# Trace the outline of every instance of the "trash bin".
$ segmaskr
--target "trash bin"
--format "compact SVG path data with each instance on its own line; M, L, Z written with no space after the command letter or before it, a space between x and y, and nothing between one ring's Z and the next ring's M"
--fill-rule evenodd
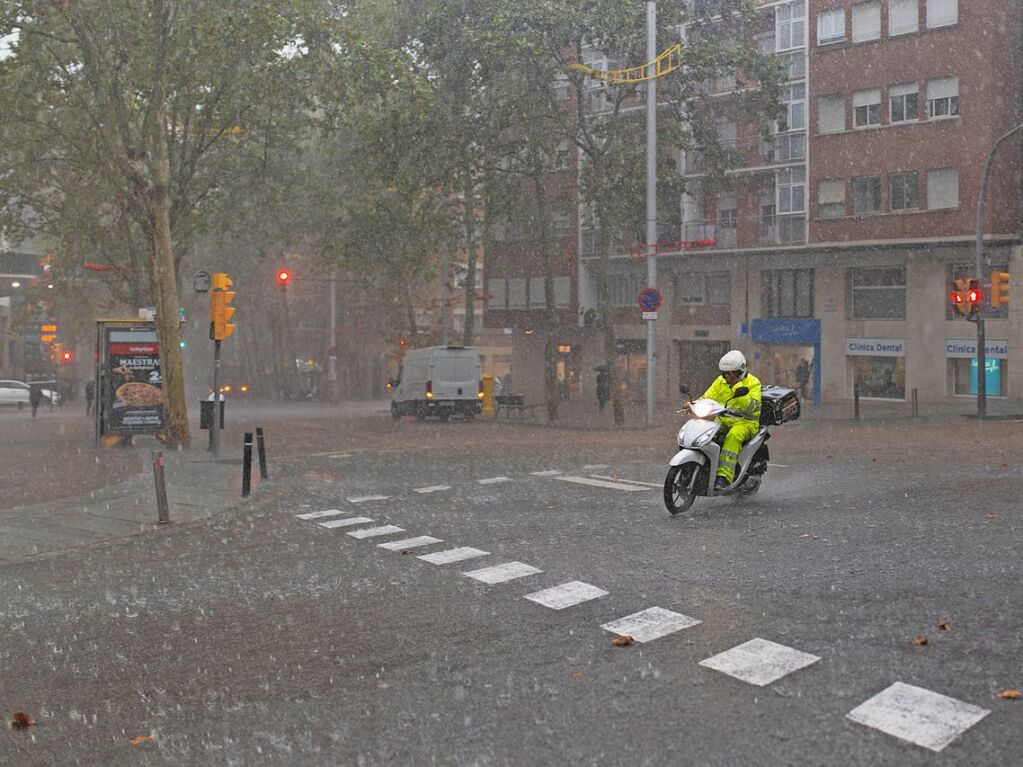
M207 430L211 429L213 422L214 402L211 400L200 400L200 430ZM222 431L224 427L225 399L220 399L219 427Z

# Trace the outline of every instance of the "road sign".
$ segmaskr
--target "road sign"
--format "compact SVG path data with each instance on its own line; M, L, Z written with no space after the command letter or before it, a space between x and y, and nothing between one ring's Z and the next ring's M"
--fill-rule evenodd
M658 312L654 311L649 312L645 311L642 314L642 320L657 320L658 316Z
M638 297L639 307L646 312L655 312L661 306L662 300L661 294L654 287L649 287L642 290Z
M211 275L206 271L201 270L196 272L193 277L193 283L195 292L202 294L207 293L211 287Z

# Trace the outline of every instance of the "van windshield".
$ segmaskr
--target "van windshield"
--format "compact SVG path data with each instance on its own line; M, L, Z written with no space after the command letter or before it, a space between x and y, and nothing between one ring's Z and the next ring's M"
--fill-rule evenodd
M475 380L478 374L478 366L476 361L473 357L465 355L438 358L434 368L436 377L440 380L459 381L466 381Z

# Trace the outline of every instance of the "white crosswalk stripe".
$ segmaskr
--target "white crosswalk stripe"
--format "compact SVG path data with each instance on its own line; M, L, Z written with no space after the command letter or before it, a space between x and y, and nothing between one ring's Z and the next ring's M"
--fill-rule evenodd
M303 520L311 520L346 514L349 512L336 509L329 509L321 511L304 513L296 515L297 518Z
M578 581L574 581L526 595L524 598L551 609L559 610L601 597L610 593L595 586Z
M404 529L393 525L386 525L377 527L365 528L351 531L347 533L350 537L362 539L381 536L405 531Z
M425 535L378 544L378 547L393 551L400 551L424 546L442 542L443 540Z
M519 562L509 562L472 571L464 572L463 575L488 584L495 584L543 572L541 569Z
M446 485L435 485L433 486L429 486L417 488L414 488L413 491L420 494L429 494L446 490L450 490L452 486Z
M646 487L621 483L598 479L567 475L560 475L552 478L562 481L606 489L611 489L629 492L643 492L648 491Z
M603 480L652 488L662 488L664 483L653 483L610 476L596 475L589 475L593 478Z
M548 477L558 475L562 473L558 470L546 470L544 471L539 471L531 472L532 476L544 477Z
M589 465L585 465L581 468L586 471L607 469L609 465L605 464L591 464Z
M349 503L359 504L371 501L388 500L389 496L379 495L366 495L368 496L350 497L346 499Z
M756 686L765 686L793 672L813 664L820 660L819 656L803 652L760 638L756 638L740 645L701 661L699 665L718 671Z
M485 485L496 484L501 483L508 482L512 481L511 478L504 476L495 477L482 479L477 480L478 484Z
M990 711L941 694L908 684L897 682L855 708L846 716L851 720L928 749L939 752L984 718Z
M700 620L659 607L652 607L639 612L605 624L600 627L614 634L631 636L636 642L647 642L699 624Z
M337 520L330 520L329 521L317 523L322 527L330 529L366 523L372 522L372 519L364 517L351 517Z
M454 563L482 556L488 555L488 552L470 547L457 547L459 548L450 549L419 556L417 558L436 565L440 565Z

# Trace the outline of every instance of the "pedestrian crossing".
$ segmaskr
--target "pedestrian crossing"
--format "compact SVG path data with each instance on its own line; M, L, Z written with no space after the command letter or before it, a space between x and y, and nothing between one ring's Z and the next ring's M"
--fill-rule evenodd
M886 689L855 707L845 717L851 721L938 753L962 736L991 712L980 707L930 690L896 681ZM697 662L699 666L755 687L764 687L803 671L823 660L819 656L760 637L756 637ZM601 624L599 628L618 637L628 637L623 642L649 643L698 627L703 622L698 618L655 605ZM583 581L573 580L525 594L522 598L552 610L558 611L606 597L609 591ZM295 514L300 521L311 521L326 529L372 525L345 531L354 540L373 539L407 532L404 528L390 524L374 525L374 520L363 516L339 517L346 512L333 509ZM534 580L545 573L540 567L512 560L461 571L463 576L489 586L529 579ZM418 555L416 559L438 566L473 563L491 555L488 551L468 546L455 546ZM403 553L444 543L442 539L427 535L417 535L376 544L381 549ZM643 490L643 485L590 477L596 481ZM387 496L362 496L354 503L387 500ZM559 472L545 475L557 479L566 479ZM491 480L512 481L507 476ZM567 475L569 481L578 477Z

